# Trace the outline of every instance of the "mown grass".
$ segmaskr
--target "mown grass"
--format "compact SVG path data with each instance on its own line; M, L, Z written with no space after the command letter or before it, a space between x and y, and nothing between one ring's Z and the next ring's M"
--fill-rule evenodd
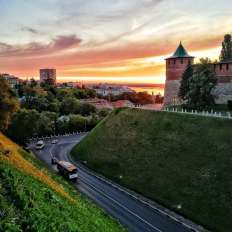
M226 232L231 231L232 225L232 176L231 168L232 166L232 120L228 120L173 113L147 111L135 109L122 109L114 112L91 132L81 143L76 146L72 152L73 157L78 160L87 161L87 165L91 168L127 187L136 191L191 219L197 223L201 224L213 231L221 231Z
M80 232L111 231L126 231L125 229L90 202L70 185L60 177L51 172L40 162L24 151L1 134L0 135L0 222L0 231L15 232L15 231L42 232L47 231L51 232L63 231L67 232L76 231ZM6 149L11 153L5 154Z

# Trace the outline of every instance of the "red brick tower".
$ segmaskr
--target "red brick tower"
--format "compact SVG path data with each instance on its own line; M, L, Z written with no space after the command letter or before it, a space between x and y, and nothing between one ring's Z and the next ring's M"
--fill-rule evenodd
M174 105L178 105L180 102L178 98L178 94L180 86L180 82L183 74L187 67L189 65L194 63L194 58L193 56L189 56L186 50L181 43L180 44L177 49L173 56L166 59L166 81L165 86L164 101L164 105L167 106Z

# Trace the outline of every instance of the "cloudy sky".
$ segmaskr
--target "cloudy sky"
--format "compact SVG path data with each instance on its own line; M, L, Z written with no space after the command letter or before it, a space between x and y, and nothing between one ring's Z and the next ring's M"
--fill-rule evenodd
M60 79L65 80L78 78L84 80L147 83L163 83L165 78L164 58L172 54L181 40L190 53L198 57L207 56L215 59L219 55L221 42L225 33L232 33L232 5L231 0L184 0L180 1L174 0L52 0L0 0L1 19L0 28L0 72L8 72L23 77L38 77L38 68L49 67L56 68Z

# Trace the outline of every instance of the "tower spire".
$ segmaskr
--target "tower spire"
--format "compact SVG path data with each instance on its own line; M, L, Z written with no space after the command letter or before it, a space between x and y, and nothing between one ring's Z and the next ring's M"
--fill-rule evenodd
M172 58L176 58L181 57L179 58L183 57L181 58L186 57L190 57L187 51L182 44L182 41L180 41L180 43L174 54L173 54Z

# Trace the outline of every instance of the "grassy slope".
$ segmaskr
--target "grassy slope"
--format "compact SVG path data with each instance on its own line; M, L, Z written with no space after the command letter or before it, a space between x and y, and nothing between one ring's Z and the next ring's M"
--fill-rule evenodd
M232 221L227 219L232 218L232 155L232 120L225 120L213 118L200 117L181 114L147 111L132 109L122 109L114 112L88 135L72 152L73 156L78 160L87 161L88 166L123 185L128 187L147 196L201 224L214 231L230 231L232 227Z
M61 177L49 171L37 160L21 149L1 134L0 135L0 222L0 231L49 231L76 231L80 232L101 231L125 231L124 229L91 203L83 197L70 185ZM10 150L11 154L7 156L3 154L5 150Z

